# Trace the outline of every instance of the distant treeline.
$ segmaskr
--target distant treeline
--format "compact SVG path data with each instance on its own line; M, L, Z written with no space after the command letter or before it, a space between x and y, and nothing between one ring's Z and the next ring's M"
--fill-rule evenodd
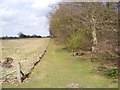
M19 38L41 38L41 36L35 34L31 35L26 35L21 32L19 33L18 34Z
M45 36L43 37L39 35L34 34L32 35L26 35L21 32L18 34L18 37L14 36L6 36L0 37L0 39L14 39L27 38L50 38L52 36Z
M2 36L4 37L0 37L0 39L19 39L19 37L15 37L9 36Z

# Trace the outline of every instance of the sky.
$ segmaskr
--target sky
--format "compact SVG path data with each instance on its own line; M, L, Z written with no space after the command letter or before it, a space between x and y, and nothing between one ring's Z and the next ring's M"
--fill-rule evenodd
M50 11L52 9L48 6L51 4L54 4L58 1L56 0L0 0L0 36L18 36L18 33L21 32L22 32L27 35L29 34L30 35L37 34L35 35L48 36L49 34L49 27L48 18L46 17Z

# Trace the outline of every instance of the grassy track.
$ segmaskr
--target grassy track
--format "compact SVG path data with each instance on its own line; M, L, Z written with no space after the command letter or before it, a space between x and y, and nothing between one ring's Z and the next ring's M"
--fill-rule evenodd
M68 88L70 87L69 84L74 83L78 84L78 87L81 88L116 88L117 86L117 82L114 82L114 80L107 77L103 75L99 72L94 71L92 68L93 63L92 63L88 60L87 60L83 57L77 57L69 56L67 52L62 49L61 48L61 47L55 45L53 41L52 41L49 47L47 52L42 60L36 67L33 71L28 80L23 84L17 85L19 86L13 85L6 85L3 87L10 87L27 88Z

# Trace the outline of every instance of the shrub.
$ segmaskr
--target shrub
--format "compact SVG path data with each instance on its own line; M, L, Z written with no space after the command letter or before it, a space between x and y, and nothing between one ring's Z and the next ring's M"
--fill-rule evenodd
M78 31L71 35L71 38L70 38L68 47L69 49L74 51L78 49L85 50L90 50L90 47L92 47L92 38L91 34L85 31L81 30L82 31Z
M118 76L118 70L117 69L113 69L109 71L108 75L112 77L114 77Z

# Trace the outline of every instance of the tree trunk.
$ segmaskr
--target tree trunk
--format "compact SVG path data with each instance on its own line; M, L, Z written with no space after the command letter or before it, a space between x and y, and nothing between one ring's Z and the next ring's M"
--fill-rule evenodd
M96 52L97 46L97 41L98 43L97 39L96 28L96 21L94 17L93 16L92 14L92 21L93 27L92 28L93 32L92 30L93 43L92 52Z

